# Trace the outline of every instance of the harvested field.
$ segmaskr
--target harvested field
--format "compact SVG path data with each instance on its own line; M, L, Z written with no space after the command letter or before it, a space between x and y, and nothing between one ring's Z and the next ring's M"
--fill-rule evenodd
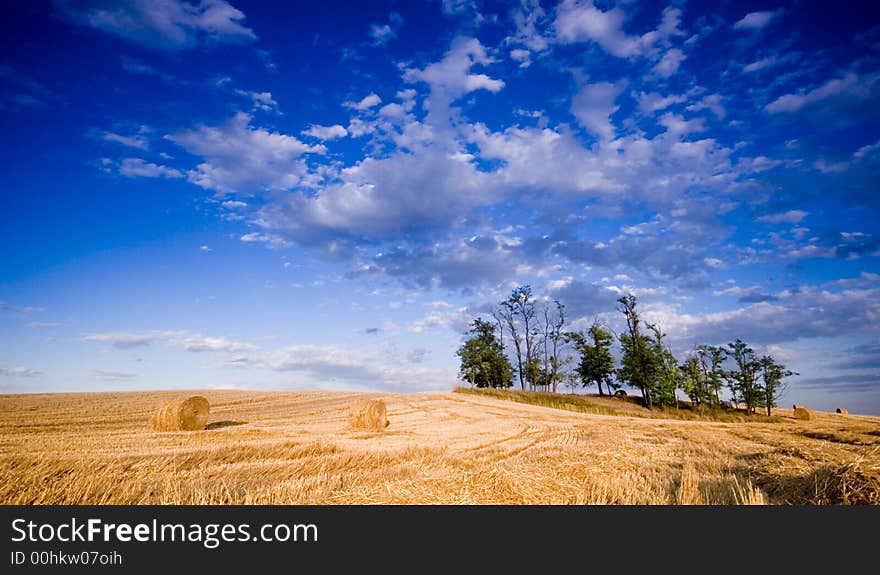
M777 422L724 422L650 418L633 415L612 415L578 412L462 393L368 394L337 392L258 392L203 390L184 393L205 396L210 402L210 419L204 431L156 432L149 425L154 407L185 392L86 393L0 396L0 503L5 504L537 504L876 504L880 503L880 417L814 413L813 421L795 420L791 409L774 410ZM381 432L353 430L348 426L349 406L357 399L384 399L391 425Z

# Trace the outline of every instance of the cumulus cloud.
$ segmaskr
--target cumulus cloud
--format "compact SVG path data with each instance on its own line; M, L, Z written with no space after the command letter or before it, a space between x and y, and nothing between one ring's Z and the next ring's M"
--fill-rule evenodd
M202 157L205 161L186 173L189 181L203 188L223 194L242 191L287 190L301 182L309 169L302 158L303 154L323 154L326 150L323 145L307 145L293 136L251 126L251 115L239 111L230 121L218 126L200 126L195 129L167 136L172 141L186 149L191 154Z
M618 57L629 57L637 55L641 50L638 37L627 35L622 29L625 16L624 12L617 7L606 12L595 7L591 1L578 2L574 0L564 0L557 9L557 16L555 24L558 40L564 43L568 43L589 40L594 41L607 52Z
M778 63L778 59L772 56L770 57L766 57L755 61L748 64L743 67L743 71L747 73L753 73L761 70L770 68L776 66Z
M256 92L237 89L236 93L251 99L253 110L268 111L272 111L278 108L278 103L274 99L271 92Z
M344 103L344 106L360 111L367 110L381 103L382 99L375 93L371 93L355 103L352 101Z
M44 308L33 306L28 306L14 305L4 301L0 300L0 314L10 314L22 316L26 316L38 313L43 312Z
M43 372L22 366L14 366L0 365L0 376L21 377L33 377L44 374Z
M430 85L431 92L424 104L428 114L427 122L444 123L448 116L448 109L451 103L464 95L477 90L484 90L494 93L500 91L506 84L501 80L492 78L485 74L472 72L472 67L491 64L493 60L489 57L484 46L475 38L459 37L452 41L451 47L440 61L430 64L423 69L407 69L404 74L404 80L411 82L424 82Z
M621 58L629 58L646 54L659 43L683 34L679 27L681 13L679 9L670 7L664 10L661 22L657 28L640 36L630 35L623 30L626 15L620 8L616 7L606 11L597 8L591 0L564 0L557 9L557 15L554 25L557 40L562 43L571 43L587 41L595 41L605 52ZM670 62L663 67L677 67L683 57L682 52L670 55Z
M390 41L397 37L398 32L403 23L402 17L396 12L391 12L389 16L389 21L385 24L371 24L369 35L373 40L373 45L385 45Z
M580 89L573 99L571 110L580 125L599 138L607 140L614 137L614 126L610 118L619 108L615 102L622 90L621 86L605 82L589 84Z
M448 388L456 379L455 369L428 366L422 362L423 354L401 353L393 347L362 349L355 349L330 346L298 345L244 359L248 365L280 372L300 373L311 380L327 384L366 390L380 390L405 392Z
M511 59L518 63L520 68L528 68L531 64L531 51L524 49L515 49L510 51L510 55Z
M184 331L152 331L148 332L108 332L84 334L81 340L93 342L107 343L118 349L129 349L148 346L154 343L163 343L169 346L183 349L192 352L239 352L256 349L252 344L228 339L221 337L212 337L189 333Z
M140 158L125 158L120 163L118 167L118 171L120 175L127 177L166 178L172 179L183 178L184 174L177 169L166 166L148 162Z
M789 211L774 214L770 214L756 218L756 221L768 223L798 223L804 219L809 213L802 210L787 210Z
M127 381L136 378L138 374L125 372L104 370L95 370L90 373L90 378L105 381Z
M781 9L774 11L762 11L750 12L734 23L733 28L739 30L757 30L765 27L782 14L783 10Z
M151 48L166 50L180 50L217 44L241 43L254 41L256 36L252 30L244 25L245 14L224 0L202 0L196 3L185 0L166 0L159 2L148 0L129 0L117 1L95 0L55 0L54 4L61 15L74 22L116 35L130 42Z
M640 111L645 114L652 114L665 109L673 105L687 101L687 96L683 94L675 94L664 96L658 93L649 93L641 92L633 96L637 99Z
M681 64L686 58L683 52L677 48L672 48L666 52L663 56L655 65L652 69L656 75L664 78L668 78L677 72Z
M646 313L653 320L660 321L672 338L690 342L723 343L734 339L748 337L749 342L761 344L792 342L800 339L870 333L880 318L880 290L873 288L844 290L835 292L806 287L773 293L773 301L761 301L727 311L702 314L689 314L674 306L656 307L648 313L650 308L646 305Z
M710 110L719 120L725 118L726 111L721 102L722 98L720 94L711 94L704 97L698 102L687 106L686 109L694 112L704 110Z
M865 100L874 93L875 86L880 78L880 74L874 74L863 76L850 72L840 77L831 79L819 86L806 92L785 94L779 97L765 106L765 111L771 114L791 113L796 112L807 106L838 97L845 97L856 100Z
M149 148L149 142L146 135L150 133L149 127L142 125L136 133L127 135L106 131L101 134L101 138L105 141L110 142L137 149L146 150Z
M328 126L317 125L313 124L308 129L303 131L302 134L308 136L324 141L328 141L344 137L348 135L347 129L339 124Z

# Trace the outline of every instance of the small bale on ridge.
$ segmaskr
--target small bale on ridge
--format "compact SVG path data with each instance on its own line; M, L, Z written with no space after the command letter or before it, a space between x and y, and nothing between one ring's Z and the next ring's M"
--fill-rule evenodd
M386 403L382 400L370 400L360 399L353 402L349 409L348 421L350 428L377 431L383 431L389 424L386 413Z
M847 415L848 414L848 410L845 408L837 408L836 411L837 414Z
M208 399L201 396L192 396L187 398L174 400L162 405L157 408L152 417L152 428L156 431L186 431L203 430L208 422L210 406Z

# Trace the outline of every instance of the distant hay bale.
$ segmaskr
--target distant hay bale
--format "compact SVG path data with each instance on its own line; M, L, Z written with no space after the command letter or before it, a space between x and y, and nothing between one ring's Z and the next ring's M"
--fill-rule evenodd
M361 399L353 402L350 407L348 416L349 426L353 429L360 429L376 431L383 431L389 424L386 413L386 403L382 400L369 400Z
M618 390L614 392L614 397L621 398L625 398L628 396L627 395L626 391L622 390Z
M794 418L800 420L810 420L814 419L813 413L808 409L804 407L800 406L795 406L794 413Z
M184 399L173 400L157 408L152 417L152 428L156 431L186 431L201 430L205 428L209 417L210 404L208 400L201 396L192 396Z
M837 408L836 411L837 414L847 415L848 414L848 410L845 408Z

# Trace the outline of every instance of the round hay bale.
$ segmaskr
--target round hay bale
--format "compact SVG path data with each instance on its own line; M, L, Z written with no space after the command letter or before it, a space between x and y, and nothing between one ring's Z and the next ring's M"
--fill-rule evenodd
M836 411L837 414L847 415L848 414L848 410L845 408L837 408Z
M800 406L796 406L794 410L794 418L800 420L810 420L814 419L813 413L808 409L804 407Z
M626 391L622 390L618 390L614 392L614 397L620 398L624 398L628 396L627 395Z
M152 417L152 428L157 431L186 431L201 430L205 428L209 417L210 404L208 400L201 396L193 396L183 399L177 399L164 404L157 408Z
M356 429L376 431L383 431L389 424L386 413L387 413L386 405L383 400L372 400L360 399L355 401L350 405L348 419L349 425L352 429Z

